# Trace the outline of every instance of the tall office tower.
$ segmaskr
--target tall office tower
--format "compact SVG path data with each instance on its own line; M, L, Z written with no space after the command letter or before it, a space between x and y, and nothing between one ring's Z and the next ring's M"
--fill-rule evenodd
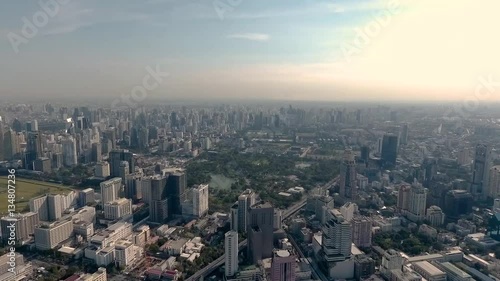
M18 139L16 133L11 129L5 131L4 136L3 144L4 154L4 158L7 160L12 160L19 152L19 148Z
M287 250L277 250L273 252L271 264L271 281L295 281L296 257Z
M500 196L500 165L496 165L496 166L491 167L489 171L489 196L492 198L496 198Z
M445 206L444 211L447 217L451 219L458 219L462 215L468 214L472 212L473 196L468 192L464 190L451 190L446 193L445 198Z
M193 215L198 216L196 217L201 217L208 213L209 205L209 188L208 184L204 184L202 185L194 186L193 191Z
M405 211L409 209L409 205L410 195L411 185L404 183L399 186L398 193L398 195L397 208L399 212Z
M49 221L48 204L46 195L30 199L29 206L30 204L30 211L38 214L39 220L42 221Z
M29 132L27 136L27 143L25 159L25 168L28 169L32 170L33 168L33 164L34 160L40 157L42 157L43 153L42 146L41 134L37 132Z
M94 162L101 162L102 160L102 146L100 142L96 142L98 143L92 143L91 154L91 161Z
M238 271L238 261L239 263L238 254L239 249L238 244L238 233L234 231L229 231L225 233L225 276L230 277L234 276Z
M489 172L491 165L491 149L489 146L482 144L478 144L476 147L474 160L473 169L472 181L470 189L471 194L477 199L486 199L489 193L488 191L489 185Z
M130 174L128 162L126 161L121 161L120 164L119 173L119 177L122 178L122 182L125 182L126 177Z
M22 245L24 241L29 241L30 236L34 234L34 229L39 225L39 221L38 214L32 212L28 212L30 213L18 214L11 216L5 216L0 219L0 227L2 239L4 244L8 244L9 239L14 239L16 245ZM15 225L15 236L11 238L12 225Z
M47 197L47 201L48 213L49 221L55 221L62 217L62 214L65 208L64 207L63 198L64 197L59 194L48 194Z
M96 177L105 178L110 176L110 166L108 162L97 162L95 168L95 175Z
M182 215L182 209L181 202L183 201L181 197L184 193L186 189L187 181L186 174L183 172L176 172L168 175L167 179L166 188L167 195L168 199L168 208L169 216L176 215Z
M108 180L100 183L101 197L101 203L103 207L106 203L114 201L118 199L119 192L121 188L122 183L122 179L117 177Z
M88 205L86 204L94 203L95 201L95 194L94 189L90 188L88 188L83 190L82 190L78 193L79 197L78 196L79 206L81 206L82 207Z
M465 147L466 148L462 148L458 151L457 160L458 164L462 165L466 165L470 164L470 153L469 149Z
M338 210L334 209L330 211L331 217L324 225L322 229L322 252L324 260L330 269L336 262L343 262L351 256L352 226L349 222L347 222Z
M117 141L115 129L114 127L110 127L109 129L104 132L105 138L105 139L110 141L111 147L109 147L113 150L115 150L116 146L116 141Z
M369 160L370 156L370 147L368 146L362 146L361 149L361 160L365 162L367 162Z
M147 191L150 201L150 212L149 221L157 223L162 223L168 218L169 212L169 202L167 196L166 188L167 182L167 178L160 176L156 176L158 177L151 178L148 192Z
M273 206L268 203L264 203L260 202L250 207L248 215L248 253L247 257L255 264L260 260L272 257L273 244L274 212Z
M384 166L391 167L395 166L398 152L398 136L391 134L385 134L383 137L382 143L381 156L382 163Z
M357 190L358 189L357 184L357 178L355 158L354 152L350 149L346 149L344 152L343 160L340 167L340 173L339 186L340 184L339 194L342 198L346 198L356 201L358 193Z
M120 173L120 165L122 161L127 161L129 165L129 171L130 173L134 173L135 169L135 163L133 158L133 154L127 150L114 150L109 153L109 157L110 167L111 176L118 177Z
M236 201L235 204L232 205L230 209L230 230L238 232L238 204Z
M355 216L351 222L352 226L352 242L358 247L366 248L371 247L372 233L372 221L365 217L361 216Z
M404 123L401 127L400 138L400 144L405 145L408 143L408 135L409 127L408 123Z
M75 139L71 136L70 136L66 138L66 139L62 141L63 153L64 161L64 165L69 167L72 166L76 166L77 164L77 156L76 143Z
M415 182L411 187L409 199L408 210L408 219L414 222L421 221L425 219L425 215L427 198L427 189L420 184Z
M254 205L256 201L256 195L254 191L250 189L246 189L238 198L238 231L243 233L247 232L247 228L248 222L247 223L248 209L249 211L250 206Z

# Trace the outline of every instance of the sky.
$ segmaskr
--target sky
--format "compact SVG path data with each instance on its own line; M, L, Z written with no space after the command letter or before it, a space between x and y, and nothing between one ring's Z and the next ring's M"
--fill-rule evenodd
M494 0L192 0L50 0L31 1L4 0L0 6L0 98L25 97L42 98L73 97L95 99L104 97L113 99L130 94L142 87L140 100L160 98L171 99L248 99L354 101L448 101L478 101L500 100L500 39L498 35L500 1Z

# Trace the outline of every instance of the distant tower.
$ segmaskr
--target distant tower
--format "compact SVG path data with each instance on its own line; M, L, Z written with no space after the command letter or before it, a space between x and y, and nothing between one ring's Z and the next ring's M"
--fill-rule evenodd
M231 277L235 275L238 271L238 233L234 231L228 231L225 235L225 273L226 277Z
M105 203L108 203L114 201L119 198L118 197L119 191L121 188L122 181L121 178L113 178L111 179L100 183L101 195L101 204L104 206Z
M73 166L77 165L77 160L76 143L75 139L73 137L69 136L68 138L62 141L63 150L64 164L66 166Z
M247 189L238 197L238 220L237 218L238 226L238 231L243 233L247 231L247 225L248 225L247 221L248 211L250 207L251 206L255 204L256 200L256 195L253 190Z
M472 181L470 189L471 194L476 198L481 199L486 199L489 193L488 191L489 187L489 172L491 165L491 148L486 145L478 144L476 147L473 169Z
M406 123L404 123L401 128L400 137L400 144L405 145L408 143L408 135L409 125Z
M253 263L253 264L257 264L258 261L263 259L272 257L273 243L274 215L274 207L268 203L258 203L250 207L248 218L248 256Z
M391 134L387 134L383 136L381 152L382 163L385 167L386 166L392 167L396 165L396 162L398 150L398 136Z
M324 261L329 265L346 260L351 256L352 232L352 228L351 223L347 222L338 210L334 209L330 211L331 213L331 218L323 225L322 244L322 252Z
M357 198L357 179L356 166L354 152L350 149L346 149L344 153L343 160L341 164L340 171L340 181L339 179L340 188L339 193L341 197L351 199L355 201Z

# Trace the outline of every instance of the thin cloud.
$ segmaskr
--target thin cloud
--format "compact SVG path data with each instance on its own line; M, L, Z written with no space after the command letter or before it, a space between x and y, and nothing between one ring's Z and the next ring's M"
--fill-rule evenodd
M271 38L270 37L268 34L256 33L241 33L237 34L231 34L227 36L227 38L236 39L241 39L253 41L267 41Z

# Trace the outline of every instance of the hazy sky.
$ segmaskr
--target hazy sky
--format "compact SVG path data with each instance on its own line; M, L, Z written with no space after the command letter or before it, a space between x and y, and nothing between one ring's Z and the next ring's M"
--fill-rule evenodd
M47 16L38 1L4 0L0 5L0 97L15 96L119 97L123 93L130 93L134 87L142 85L148 66L170 74L161 84L148 92L149 97L217 97L301 100L375 100L382 99L405 100L437 100L500 99L500 64L500 39L498 35L500 1L494 0L274 0L54 0L40 0L41 3L69 2L50 6L55 12ZM34 33L25 27L24 17L38 29ZM482 87L481 79L494 81Z

